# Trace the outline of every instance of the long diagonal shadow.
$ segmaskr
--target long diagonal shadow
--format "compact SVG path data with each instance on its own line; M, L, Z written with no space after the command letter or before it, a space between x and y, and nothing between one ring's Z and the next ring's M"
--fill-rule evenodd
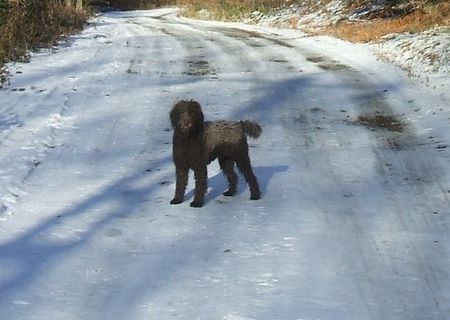
M0 245L0 264L15 267L15 272L8 278L0 282L0 301L7 301L8 296L26 286L38 276L44 266L49 262L58 258L61 254L66 253L79 247L86 243L96 235L98 231L116 219L130 212L159 188L161 184L154 182L143 184L136 184L147 177L140 171L112 183L99 193L80 203L73 208L57 213L50 218L44 221L22 235ZM81 237L68 241L50 242L39 238L45 235L54 227L61 224L65 219L74 218L82 218L93 208L110 202L114 202L114 208L101 219L90 225L87 231L82 233ZM170 157L164 157L157 162L162 164L170 161ZM140 186L137 190L136 185Z

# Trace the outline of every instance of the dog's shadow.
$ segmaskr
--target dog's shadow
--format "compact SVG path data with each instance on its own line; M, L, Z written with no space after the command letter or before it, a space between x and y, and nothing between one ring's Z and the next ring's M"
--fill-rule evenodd
M265 193L267 193L269 183L274 176L279 173L287 171L290 167L286 165L280 165L278 166L261 166L253 167L253 170L258 180L261 192L263 198ZM228 184L226 178L221 171L215 175L209 178L208 179L208 192L205 198L205 204L221 196L223 192L227 191ZM250 197L248 186L243 176L239 173L239 180L236 195L246 192L248 192ZM187 200L193 198L194 194L194 190L193 189L186 193L185 198Z

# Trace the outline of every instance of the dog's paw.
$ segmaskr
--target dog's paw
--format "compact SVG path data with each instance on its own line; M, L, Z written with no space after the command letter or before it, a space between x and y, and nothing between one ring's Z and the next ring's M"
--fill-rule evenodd
M237 191L228 190L222 194L225 196L234 196L236 192Z
M170 201L170 204L174 204L174 205L182 203L182 201L183 200L179 199L174 198L174 199Z
M203 201L192 201L190 204L190 206L195 208L199 208L203 206Z
M252 196L251 194L250 200L258 200L262 197L261 196L260 194L253 194Z

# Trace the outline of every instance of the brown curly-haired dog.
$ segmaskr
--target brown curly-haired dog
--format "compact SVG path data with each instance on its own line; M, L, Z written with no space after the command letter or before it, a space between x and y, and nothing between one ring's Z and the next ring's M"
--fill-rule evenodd
M234 170L235 163L245 178L249 186L252 200L260 199L261 194L257 180L252 169L248 152L247 136L254 138L258 138L263 130L257 123L246 120L237 122L223 121L205 122L203 113L199 103L193 100L181 100L174 105L170 113L170 119L174 130L173 139L173 159L176 170L176 188L174 197L170 204L180 204L183 200L188 180L189 169L194 170L195 183L194 200L190 203L191 207L203 207L204 197L207 190L207 165L218 157L221 168L228 180L228 190L222 194L229 197L236 193L238 177Z

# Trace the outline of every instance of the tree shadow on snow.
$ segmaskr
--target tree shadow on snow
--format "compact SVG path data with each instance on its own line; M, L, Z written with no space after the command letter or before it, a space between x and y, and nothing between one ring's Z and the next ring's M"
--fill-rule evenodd
M40 275L45 273L55 264L64 263L64 256L91 241L98 232L110 224L116 219L129 215L136 207L147 201L157 189L161 188L161 184L148 177L148 173L140 169L133 174L122 178L105 187L102 191L68 209L56 213L41 223L20 234L15 238L0 244L0 266L7 267L0 270L2 272L0 280L0 310L12 308L11 299L36 280ZM92 218L93 222L89 224L83 232L79 232L77 237L70 237L66 239L58 239L52 238L55 230L71 223L72 219L87 219L86 215L93 214L98 207L109 205L112 209L105 209L106 214L100 219ZM168 155L154 162L154 166L166 166L172 161Z

